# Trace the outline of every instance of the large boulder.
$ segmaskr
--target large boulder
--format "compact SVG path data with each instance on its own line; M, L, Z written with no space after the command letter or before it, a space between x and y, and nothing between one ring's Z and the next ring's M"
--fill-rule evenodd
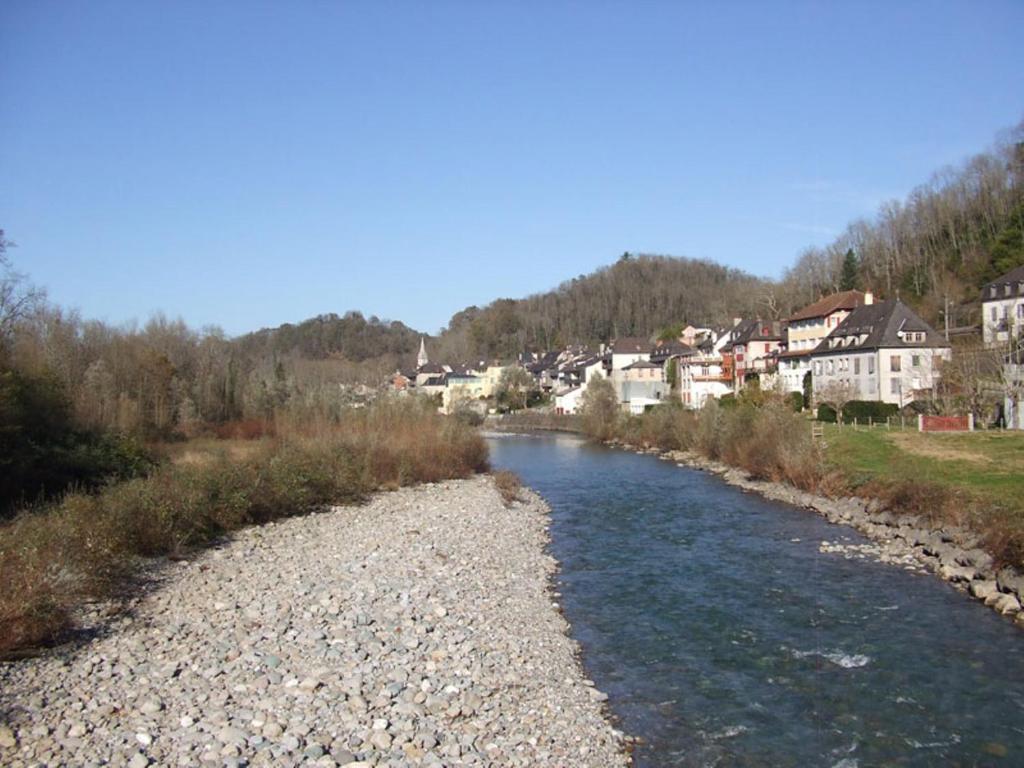
M1001 595L995 582L983 580L973 580L970 585L970 592L972 596L989 604L989 600L993 601Z
M980 570L988 570L992 567L993 561L993 557L983 550L975 548L960 551L957 557L957 562L962 565L967 566L972 566Z
M963 567L944 563L939 568L938 573L940 577L947 581L954 582L960 582L971 583L976 574L975 569L970 567Z
M1021 604L1015 595L1006 593L1002 593L995 601L992 606L995 610L1004 615L1020 613L1021 609Z
M1019 597L1024 595L1024 577L1015 570L1011 568L1004 568L997 574L997 580L1001 591L1005 592L1014 593Z

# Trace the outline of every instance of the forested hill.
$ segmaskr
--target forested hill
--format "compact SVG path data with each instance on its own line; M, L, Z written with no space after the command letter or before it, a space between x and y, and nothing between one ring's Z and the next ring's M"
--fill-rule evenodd
M659 256L623 256L617 263L567 282L552 291L517 300L502 298L483 308L469 307L453 316L437 347L441 353L454 359L508 356L518 351L556 348L566 343L591 343L625 335L648 336L678 322L724 324L738 314L780 319L826 294L853 288L873 291L881 298L901 297L933 324L942 326L947 305L951 327L980 323L980 290L985 283L1024 262L1024 126L1024 122L1004 135L992 149L970 158L960 166L942 169L903 199L883 203L874 217L853 221L830 245L805 249L779 280L762 279L709 261Z
M517 300L501 299L483 308L470 307L453 316L438 345L442 353L458 359L508 356L525 349L544 350L572 343L594 343L622 336L649 336L661 328L684 319L693 322L725 324L736 314L765 312L763 304L770 294L772 282L709 261L661 256L624 254L616 263L563 283L552 291Z
M306 359L319 360L335 357L358 362L386 356L406 357L415 354L421 334L398 321L383 321L372 315L368 320L359 312L351 311L340 317L332 313L317 316L296 324L285 324L273 329L264 329L239 337L235 342L245 355L255 357L279 357L295 355Z
M855 220L827 247L806 249L785 274L779 286L779 307L791 306L812 301L821 294L847 287L870 289L885 297L898 296L912 305L931 323L942 324L945 301L949 301L951 326L980 323L980 290L988 282L1024 262L1024 121L1001 137L992 149L972 157L958 167L945 167L901 201L893 200L882 204L873 218Z

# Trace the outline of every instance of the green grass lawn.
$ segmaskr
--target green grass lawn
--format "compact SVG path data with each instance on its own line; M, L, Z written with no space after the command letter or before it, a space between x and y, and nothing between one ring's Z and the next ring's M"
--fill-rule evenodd
M845 472L856 485L871 480L917 481L932 483L960 490L984 504L1002 508L1024 517L1024 433L1016 432L930 433L924 434L912 430L858 429L848 426L826 425L825 438L829 463Z

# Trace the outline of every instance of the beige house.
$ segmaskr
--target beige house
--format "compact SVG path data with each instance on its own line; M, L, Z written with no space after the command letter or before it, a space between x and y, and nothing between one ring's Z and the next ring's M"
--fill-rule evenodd
M446 386L442 394L442 403L444 412L451 415L461 404L468 402L474 402L486 397L486 382L482 377L469 374L463 375L448 374Z
M851 290L827 296L807 306L788 318L786 331L787 345L786 351L780 354L778 362L778 378L784 392L802 392L804 376L811 368L810 353L846 319L852 311L859 306L873 304L873 294Z

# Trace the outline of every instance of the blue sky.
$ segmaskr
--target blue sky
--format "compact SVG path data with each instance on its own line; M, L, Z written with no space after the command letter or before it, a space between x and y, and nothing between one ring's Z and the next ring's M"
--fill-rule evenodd
M10 255L57 302L108 322L142 321L158 309L197 326L216 324L233 334L333 311L356 309L434 332L464 306L541 291L615 260L625 250L707 258L763 275L778 276L808 244L825 244L851 221L991 143L998 132L1024 119L1024 2L671 2L364 2L58 2L7 0L0 9L0 225L19 246Z

